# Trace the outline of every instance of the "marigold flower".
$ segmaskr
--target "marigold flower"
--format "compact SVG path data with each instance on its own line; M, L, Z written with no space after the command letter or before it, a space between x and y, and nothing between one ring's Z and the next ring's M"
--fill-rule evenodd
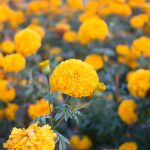
M78 150L87 150L91 148L92 144L92 143L88 136L84 135L83 137L77 136L79 135L75 135L71 137L70 140L70 144L73 149Z
M126 124L130 124L129 125L134 123L137 122L138 118L138 116L136 112L137 107L138 107L136 103L132 100L124 100L124 102L123 100L119 106L118 110L118 114L122 121L126 123Z
M10 53L14 52L15 48L15 46L13 42L9 40L5 41L3 41L1 45L1 48L4 53Z
M16 112L18 111L19 107L17 104L13 103L9 103L5 109L4 108L4 113L6 118L11 121L14 121L15 119Z
M78 39L81 44L88 44L93 41L96 40L105 40L105 39L107 36L109 32L108 29L108 27L104 20L97 18L92 18L84 22L81 25L78 32L78 37L79 35Z
M127 142L123 143L123 144L119 146L118 150L130 150L128 149L133 150L138 150L138 147L136 143L134 142Z
M102 69L104 65L104 64L103 60L101 56L96 54L92 54L88 55L85 59L85 63L86 62L91 65L92 65L94 69L99 70L97 69Z
M9 87L9 82L6 80L0 80L0 100L4 101L5 102L9 102L13 100L15 98L16 94L15 88L11 87L13 86Z
M141 37L135 40L134 41L132 45L131 50L139 57L143 55L143 56L150 57L150 49L149 51L150 47L150 38L148 37L143 37L145 36Z
M24 29L20 31L17 34L16 32L15 39L15 43L16 51L20 53L25 56L30 56L36 53L39 48L40 48L41 44L41 38L38 33L28 28Z
M65 94L75 97L80 97L91 96L96 89L98 88L99 82L98 76L96 72L93 68L92 66L85 62L75 59L69 59L59 64L55 69L50 78L50 81L51 89L53 92L59 90Z
M63 39L67 42L71 43L76 42L78 37L76 32L72 31L67 31L69 32L65 32L63 36Z
M13 128L13 129L10 136L7 142L3 144L4 148L11 149L28 150L30 149L35 150L41 150L41 148L47 150L54 150L55 148L55 143L54 141L57 135L54 132L49 125L44 125L43 127L39 127L37 123L31 125L26 129L22 128L24 129Z
M44 116L45 115L50 114L50 110L48 104L49 106L48 101L46 101L42 99L40 100L38 100L36 104L31 104L28 109L28 114L30 117L30 118L34 119L40 116ZM53 105L50 105L51 111L53 109Z
M21 71L25 68L26 62L25 58L19 53L13 53L15 54L6 55L3 60L3 67L6 72L13 72L17 73Z
M140 15L135 16L131 18L130 22L131 26L135 28L140 29L149 21L148 15L144 14L140 14Z
M39 63L39 67L42 71L44 74L49 74L50 72L49 60L45 60L47 61L43 61Z
M150 88L150 70L142 69L140 69L134 72L129 72L127 76L128 87L130 94L136 97L139 97L144 98L149 90Z
M69 8L77 10L79 10L83 9L84 3L83 5L83 0L67 0L67 4Z

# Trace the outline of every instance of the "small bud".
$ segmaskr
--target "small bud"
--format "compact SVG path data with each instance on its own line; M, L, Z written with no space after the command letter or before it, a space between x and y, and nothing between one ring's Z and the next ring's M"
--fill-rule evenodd
M106 86L102 83L99 82L97 89L94 93L94 94L96 97L100 97L105 90L106 90Z
M44 74L48 75L49 74L51 70L50 71L49 60L45 60L47 61L43 61L39 63L39 67Z

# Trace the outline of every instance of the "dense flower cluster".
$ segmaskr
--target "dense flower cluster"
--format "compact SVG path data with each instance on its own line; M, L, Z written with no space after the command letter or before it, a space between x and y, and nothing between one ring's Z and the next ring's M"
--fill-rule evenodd
M37 123L31 125L26 129L21 129L13 128L13 129L10 136L9 137L8 141L5 143L4 144L4 148L15 150L15 149L26 150L32 149L33 150L41 150L41 148L47 150L45 149L54 150L55 148L55 143L54 141L56 137L56 135L52 129L51 131L51 127L47 125L43 126L44 127L39 127Z

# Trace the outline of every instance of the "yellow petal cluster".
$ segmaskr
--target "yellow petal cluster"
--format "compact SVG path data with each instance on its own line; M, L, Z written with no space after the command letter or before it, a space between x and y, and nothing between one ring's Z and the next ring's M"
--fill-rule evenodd
M138 106L137 105L133 100L124 100L124 102L123 100L119 106L118 110L118 114L122 121L126 123L126 124L130 124L129 125L134 123L137 122L138 118L138 116L136 112Z
M109 32L108 29L108 27L105 21L99 18L94 18L96 17L92 18L82 23L79 29L78 34L78 39L81 44L89 44L91 42L95 40L105 40L105 39L107 36Z
M63 39L67 42L71 43L76 42L78 37L76 32L72 31L67 31L69 32L65 32L63 36Z
M104 64L103 60L101 56L96 54L91 54L87 56L86 55L85 62L86 62L91 65L92 65L94 69L99 70L97 69L102 69L104 65Z
M79 135L75 135L70 138L70 143L71 147L75 150L86 150L90 149L90 148L92 145L92 143L88 136L84 135L83 137L77 136Z
M138 150L138 147L136 143L134 142L127 142L123 143L123 144L119 146L118 150Z
M59 90L65 94L71 96L76 97L80 97L91 96L95 91L97 88L99 84L99 79L97 74L93 67L87 63L80 60L74 59L69 59L59 64L54 71L51 76L50 79L51 90L54 91Z
M1 44L1 46L2 52L6 53L10 53L14 52L15 48L15 46L13 42L9 40L5 40L7 41L3 41Z
M15 88L11 86L9 88L9 82L6 80L0 80L0 100L4 101L5 102L9 102L13 100L15 98L16 94Z
M40 100L38 100L36 104L31 104L28 109L28 114L31 119L34 119L40 116L43 116L49 114L50 112L48 101L46 101L42 99ZM50 105L51 111L53 109L53 105Z
M69 8L77 10L82 10L84 5L83 2L83 0L67 0L67 4Z
M37 123L30 125L27 129L13 128L13 129L10 136L9 137L8 141L3 145L4 147L5 148L13 150L31 150L54 150L55 148L55 143L54 141L56 137L56 135L49 125L44 125L43 127L39 127Z
M16 33L15 38L15 43L16 51L20 53L25 56L30 56L36 53L39 48L40 48L41 44L41 38L38 33L28 28L21 30L20 31Z
M15 54L10 54L5 56L3 60L3 67L6 72L12 72L17 73L21 71L25 68L26 62L25 58L19 53L13 53Z
M130 94L136 97L139 97L144 98L149 90L150 90L150 70L143 69L139 69L139 70L131 72L128 73L127 77L128 87Z

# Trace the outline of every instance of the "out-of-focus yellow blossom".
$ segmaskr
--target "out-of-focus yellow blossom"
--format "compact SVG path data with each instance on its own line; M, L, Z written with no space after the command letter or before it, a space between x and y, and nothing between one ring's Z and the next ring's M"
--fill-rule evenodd
M4 4L1 4L0 7L0 22L2 23L8 20L8 16L11 10L8 5Z
M88 55L85 59L85 63L86 62L91 65L93 66L93 68L97 70L103 68L104 64L103 60L101 56L96 54L92 54Z
M4 58L1 52L0 53L0 67L4 66L3 65L3 60Z
M49 52L51 55L57 55L61 53L62 51L62 49L58 47L54 47L50 49Z
M21 129L13 128L13 129L9 138L7 142L3 144L4 148L9 149L30 150L28 149L37 150L41 150L41 148L47 150L54 150L55 148L55 141L54 141L57 135L54 132L49 125L44 125L43 127L39 127L37 123L31 125L26 129Z
M5 75L3 69L0 69L0 80L4 78Z
M85 62L75 59L69 59L59 64L54 71L51 76L50 79L51 90L55 92L55 91L59 90L65 94L71 96L76 97L80 97L91 96L96 89L98 88L99 82L98 76L96 72L93 68L92 66Z
M69 32L65 32L63 36L63 39L67 42L71 43L76 42L78 37L76 32L72 31L67 31Z
M28 84L28 80L26 79L22 79L24 80L21 80L19 84L23 86L26 86Z
M25 58L19 53L13 53L15 54L10 54L5 56L3 60L3 67L6 72L13 72L17 73L21 71L25 68L26 62Z
M143 56L150 57L150 38L148 37L143 36L135 40L134 41L132 45L131 49L138 57Z
M89 150L91 148L92 144L92 143L88 136L84 135L83 137L77 136L79 135L75 135L70 138L70 143L71 147L75 150Z
M10 53L14 52L15 48L15 46L13 42L9 40L5 40L7 41L3 41L1 44L1 48L4 53Z
M16 94L15 88L11 86L10 88L9 86L9 82L6 80L0 80L0 100L4 101L5 102L9 102L13 100L15 98Z
M32 120L33 119L34 119L40 116L43 116L49 114L50 112L48 101L46 101L42 99L40 100L38 100L36 104L31 104L28 109L28 114ZM53 109L53 105L50 105L51 111Z
M136 8L143 8L146 4L147 6L146 0L129 0L128 3L131 7Z
M20 53L25 56L30 56L36 53L39 48L40 48L41 44L41 38L38 33L28 28L24 29L20 31L17 34L16 32L15 39L15 43L16 51Z
M56 24L55 29L57 34L61 36L65 33L65 32L70 31L71 28L70 28L69 24L68 24L64 22L60 22Z
M44 74L48 75L49 74L51 70L50 71L50 67L49 64L50 66L49 60L44 60L46 61L43 61L39 63L39 67L42 71Z
M134 142L127 142L123 143L123 144L119 146L118 150L138 150L138 147L136 143Z
M4 110L5 117L9 120L14 121L15 120L16 112L18 111L19 107L17 104L13 103L9 103L5 109Z
M150 70L143 69L139 69L139 70L131 72L128 73L127 77L128 87L130 94L136 97L139 97L144 98L149 90L150 90Z
M131 26L138 29L144 28L143 27L147 22L148 24L149 19L147 15L145 14L140 14L140 15L132 17L130 21Z
M55 12L56 14L59 9L60 11L60 7L62 3L62 0L48 0L50 8L50 10Z
M63 60L64 59L60 56L56 56L55 59L58 63L59 62Z
M44 38L45 34L44 28L41 27L37 25L33 24L32 24L27 27L34 31L38 33L41 38Z
M4 109L0 109L0 119L1 121L4 117Z
M84 0L67 0L67 4L69 8L77 10L82 10L84 6L83 1Z
M136 111L138 106L137 105L133 100L124 100L124 102L123 100L119 106L118 110L118 114L122 121L129 125L132 124L136 123L138 119L138 116Z
M116 50L117 54L119 55L118 58L118 62L125 64L130 67L132 68L136 68L138 65L136 60L137 58L136 54L131 50L129 49L128 45L124 45L120 44L122 45L117 45Z
M88 44L93 41L96 40L105 40L105 39L109 33L107 24L106 24L104 20L97 18L92 18L86 21L80 26L78 34L78 39L81 44Z

